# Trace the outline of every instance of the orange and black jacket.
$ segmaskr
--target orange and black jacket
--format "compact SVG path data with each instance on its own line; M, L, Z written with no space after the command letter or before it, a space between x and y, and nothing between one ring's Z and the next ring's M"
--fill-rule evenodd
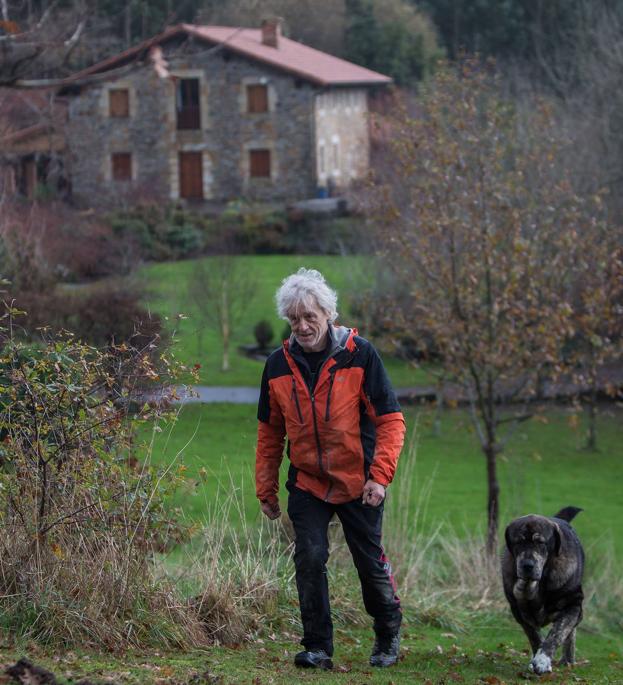
M288 483L336 505L361 497L365 482L369 478L386 487L392 480L404 439L405 427L403 415L377 352L368 341L357 335L357 330L329 325L329 334L331 338L328 356L315 374L311 373L300 346L292 336L268 358L263 374L258 409L258 438L256 456L256 494L261 501L276 504L279 486L279 470L287 435L290 464Z

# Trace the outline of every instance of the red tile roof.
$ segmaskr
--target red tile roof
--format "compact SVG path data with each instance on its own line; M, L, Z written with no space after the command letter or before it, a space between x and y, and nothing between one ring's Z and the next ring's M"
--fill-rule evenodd
M261 38L262 34L260 29L252 29L217 26L203 26L188 24L180 24L166 30L162 33L138 45L80 72L68 80L114 68L129 61L150 47L182 34L190 35L213 44L220 44L235 52L291 73L321 86L370 85L380 85L392 83L391 78L297 42L280 35L277 48L264 45Z
M391 78L292 40L280 35L277 49L262 43L262 33L260 29L239 29L231 27L184 25L188 33L215 43L227 44L230 49L276 67L296 74L319 85L370 85L391 83Z

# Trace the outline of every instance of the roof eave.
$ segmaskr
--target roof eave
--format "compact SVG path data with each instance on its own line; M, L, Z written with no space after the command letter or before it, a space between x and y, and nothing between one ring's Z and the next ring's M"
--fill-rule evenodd
M323 87L338 86L362 86L369 87L375 85L389 85L394 80L386 76L386 80L380 79L377 81L327 81L307 72L294 68L247 51L225 41L216 41L205 36L193 25L185 24L180 25L191 35L204 41L212 44L219 45L240 55L266 64L278 70L293 74L316 85Z

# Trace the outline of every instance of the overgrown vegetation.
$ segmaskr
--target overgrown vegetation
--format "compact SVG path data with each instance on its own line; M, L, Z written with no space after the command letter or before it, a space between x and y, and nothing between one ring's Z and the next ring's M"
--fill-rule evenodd
M71 335L42 337L36 345L21 342L15 335L17 310L9 308L2 318L0 364L0 549L0 623L9 633L44 643L93 646L114 650L130 645L163 645L199 644L204 636L192 613L184 610L171 585L155 582L149 568L152 550L183 539L184 532L164 506L176 482L177 473L171 468L154 469L147 463L137 463L132 448L134 426L128 413L137 392L174 369L162 354L154 364L149 348L155 341L139 349L124 343L101 351L80 342ZM134 420L159 420L159 410L145 405Z
M584 196L577 191L563 162L562 150L570 142L561 136L547 104L539 99L523 117L513 102L503 97L499 77L489 64L467 59L462 64L441 69L411 111L398 109L387 120L393 132L385 164L377 172L374 189L385 264L394 277L391 290L380 296L374 288L366 303L379 321L385 320L389 336L401 339L427 334L426 351L435 350L446 377L460 385L470 402L473 420L487 464L489 554L496 553L499 512L497 461L520 422L530 416L544 378L557 380L566 364L564 345L574 334L594 352L601 350L598 365L619 360L621 348L620 322L615 314L623 300L623 262L620 248L621 228L608 220L600 195ZM499 400L524 404L508 412Z

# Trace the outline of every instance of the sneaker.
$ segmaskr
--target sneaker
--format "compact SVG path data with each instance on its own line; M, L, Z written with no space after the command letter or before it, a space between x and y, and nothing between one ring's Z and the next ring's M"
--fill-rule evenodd
M333 668L333 662L325 650L316 650L314 651L302 651L296 654L294 660L294 664L299 667L308 668L319 668L325 670L329 670Z
M400 641L400 634L398 633L388 636L376 636L372 653L370 657L370 665L378 667L387 667L396 663L399 657Z

